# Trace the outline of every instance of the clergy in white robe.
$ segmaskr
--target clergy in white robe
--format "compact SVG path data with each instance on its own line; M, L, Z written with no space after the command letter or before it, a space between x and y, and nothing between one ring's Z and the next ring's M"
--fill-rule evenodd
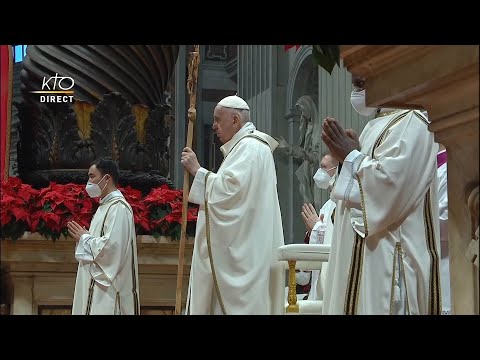
M249 108L244 100L235 95L221 100L215 109L213 129L223 144L220 149L225 159L216 173L210 172L200 166L193 151L186 147L182 153L182 165L195 176L190 190L189 201L200 205L196 227L196 231L189 283L186 313L194 315L231 315L254 314L266 315L274 312L271 284L271 271L276 261L276 250L284 244L282 223L277 191L277 181L274 160L272 153L278 144L271 136L256 130L255 126L249 121Z
M132 209L120 191L116 189L118 174L111 160L99 159L89 170L90 181L87 185L87 191L91 197L96 197L102 195L99 206L92 220L88 232L75 222L68 223L70 235L78 241L76 245L75 256L79 263L77 273L74 295L72 315L134 315L139 314L139 306L138 267L135 228ZM115 169L106 173L103 168L105 161ZM98 185L104 186L102 191ZM107 183L103 185L105 178Z
M328 199L321 208L318 214L318 221L313 226L312 230L308 234L308 244L331 244L332 236L327 234L327 229L331 232L333 227L328 224L329 221L335 208L335 203L330 199ZM298 271L296 274L296 283L299 285L306 285L310 283L310 289L307 297L302 296L301 299L316 300L321 300L323 297L323 284L321 281L320 274L326 272L327 267L327 263L322 263L321 269L309 271ZM307 211L308 210L303 210L302 215ZM288 291L288 286L285 290Z
M310 244L320 244L331 245L333 228L332 217L337 204L331 198L324 203L317 218L315 210L310 203L308 206L304 205L302 209L302 218L307 227L312 229L310 233ZM318 169L313 178L316 186L321 189L327 190L331 192L334 186L336 178L336 172L339 162L329 153L322 156ZM321 269L311 271L311 288L308 296L308 300L323 300L325 280L328 267L328 263L321 263ZM312 219L316 221L312 228Z
M308 230L309 236L309 244L331 244L331 234L327 235L326 230L328 226L330 233L332 227L327 224L330 219L335 208L335 202L330 199L323 204L317 216L317 214L312 204L304 204L302 208L302 218ZM329 153L322 156L317 170L313 177L316 188L331 191L335 181L335 175L338 165L338 161ZM323 263L320 269L307 272L301 271L296 273L297 283L302 284L298 281L307 282L311 281L311 285L308 296L308 300L321 300L323 297L323 283L320 274L326 272L327 264Z
M436 158L438 147L434 142L433 133L428 131L428 121L421 112L412 110L379 113L376 118L368 122L359 138L350 130L345 131L334 119L328 118L324 121L322 138L334 155L343 163L332 194L337 201L335 213L333 238L323 309L323 314L441 314L441 300L439 266L439 232L436 169Z

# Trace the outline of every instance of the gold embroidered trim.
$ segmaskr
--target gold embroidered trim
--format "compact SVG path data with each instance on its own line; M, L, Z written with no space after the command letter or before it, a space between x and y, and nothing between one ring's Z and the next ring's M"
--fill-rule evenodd
M352 257L347 285L346 296L345 300L344 311L345 315L355 315L357 311L359 295L361 278L362 273L364 249L365 243L361 237L361 236L355 233L355 237L354 244L352 250Z
M410 310L408 296L408 287L406 282L406 278L404 265L403 260L403 251L401 243L397 242L395 245L395 249L393 259L393 266L391 286L390 314L390 315L394 315L394 303L395 279L397 267L397 262L400 266L399 273L399 282L401 277L405 286L406 308L406 312L410 315Z
M391 115L398 112L404 111L404 109L397 109L395 110L381 113L379 112L376 113L375 118L378 118L386 116ZM377 109L380 110L382 109Z
M134 315L140 315L140 309L138 295L136 289L136 274L134 260L135 256L133 241L131 241L132 259L132 287L133 287L132 291L134 303ZM119 203L124 203L128 211L133 215L132 211L130 210L129 206L127 206L123 200L118 200L111 202L121 196L118 196L111 199L104 204L111 204L107 210L106 214L102 223L101 232L101 236L105 235L104 234L104 227L107 217L108 213L112 205ZM96 281L92 278L89 288L89 291L87 304L86 315L90 314L93 295L94 286ZM120 306L120 299L117 300ZM117 298L119 295L117 291ZM121 313L121 307L120 310Z
M441 315L441 294L439 274L439 259L436 247L433 226L433 219L431 211L430 194L430 188L426 194L425 198L424 211L425 233L428 251L430 255L431 262L429 290L428 307L428 313L432 315Z
M386 126L382 131L380 135L377 139L372 149L371 156L373 158L375 158L374 153L377 147L381 145L381 144L385 139L386 134L389 129L396 124L408 114L408 112L405 112L400 114L389 122Z
M221 309L223 315L227 315L225 307L220 291L218 282L216 276L211 247L210 231L209 214L208 205L207 190L206 188L207 184L207 180L211 172L208 172L205 177L205 199L204 204L205 208L206 228L206 236L209 258L215 290L218 298Z
M414 112L426 126L430 126L428 125L430 124L427 118L423 116L423 114L422 113L418 111L414 111Z
M92 278L90 283L88 297L86 309L86 315L90 315L91 309L92 300L94 287L95 282Z
M365 203L363 190L362 185L360 179L360 178L357 173L356 176L358 182L361 200L362 214L364 223L365 237L365 239L368 235L368 225L367 220Z
M396 243L393 258L393 265L391 281L391 292L390 297L391 295L390 302L390 315L394 315L394 301L395 285L396 267L398 259L398 254L400 243Z
M406 311L409 316L411 314L410 309L409 303L408 288L405 271L403 259L403 250L401 244L399 244L400 246L400 252L399 257L400 263L401 269L400 267L401 275L402 275L405 287L406 305Z

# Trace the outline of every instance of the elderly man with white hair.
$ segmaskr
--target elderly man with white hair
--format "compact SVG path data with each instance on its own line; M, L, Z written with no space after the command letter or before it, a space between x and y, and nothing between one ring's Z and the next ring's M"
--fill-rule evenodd
M284 243L280 208L278 198L276 172L272 153L278 145L277 141L270 136L257 130L250 120L250 110L248 104L237 95L227 97L220 101L215 108L212 129L223 144L220 148L224 159L216 174L200 166L194 152L188 147L183 150L180 163L195 177L189 195L189 201L200 205L198 216L188 292L186 313L194 315L273 314L270 286L270 268L274 266L276 249Z

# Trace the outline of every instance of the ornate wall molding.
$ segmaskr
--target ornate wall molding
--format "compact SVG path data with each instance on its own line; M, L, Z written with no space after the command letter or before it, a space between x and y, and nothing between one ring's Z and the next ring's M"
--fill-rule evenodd
M287 97L286 102L286 108L287 114L292 109L294 104L297 99L294 99L294 95L295 85L297 81L297 78L301 68L305 61L312 53L312 46L302 46L296 54L293 65L291 69L287 84L286 93ZM307 94L301 94L302 96Z

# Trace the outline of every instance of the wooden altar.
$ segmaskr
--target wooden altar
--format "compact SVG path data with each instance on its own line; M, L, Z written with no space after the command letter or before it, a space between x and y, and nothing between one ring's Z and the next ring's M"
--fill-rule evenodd
M46 239L37 233L31 234L27 233L20 239L16 241L0 239L1 253L1 264L7 269L8 287L11 307L9 313L15 315L59 314L70 314L72 304L76 274L78 263L74 257L75 243L73 239L62 237L55 242ZM162 238L157 241L152 236L138 235L137 239L141 314L172 314L175 306L175 295L178 260L178 241ZM186 243L184 270L183 303L186 299L189 272L193 247L193 237Z

